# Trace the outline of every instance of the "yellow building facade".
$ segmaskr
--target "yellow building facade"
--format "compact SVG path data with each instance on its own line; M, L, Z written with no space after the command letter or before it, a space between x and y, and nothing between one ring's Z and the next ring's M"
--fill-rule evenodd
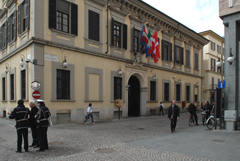
M33 90L29 85L34 81L38 81L41 85L39 91L47 106L51 110L53 123L76 122L82 122L86 114L87 107L90 101L93 105L94 120L107 120L119 117L119 108L115 106L115 99L121 99L120 117L143 116L154 115L158 113L160 100L166 108L171 105L171 100L176 100L177 104L182 108L182 101L186 102L186 107L192 101L202 101L203 59L203 47L210 41L170 17L139 0L111 0L107 1L101 0L2 0L0 16L1 21L0 36L1 40L0 45L1 50L0 69L1 73L0 116L6 118L6 112L11 111L17 104L17 100L24 99L26 107L29 100L33 99ZM161 59L155 64L152 58L145 57L144 48L139 42L143 23L152 35L156 29L158 35Z
M223 81L224 79L224 68L223 70L225 60L224 53L223 54L224 48L224 38L223 38L214 32L210 30L206 31L199 33L206 38L210 41L208 44L203 47L203 71L204 75L203 84L203 100L208 101L211 103L215 100L215 90L218 86L218 81ZM221 68L216 66L217 61L220 61L222 64Z

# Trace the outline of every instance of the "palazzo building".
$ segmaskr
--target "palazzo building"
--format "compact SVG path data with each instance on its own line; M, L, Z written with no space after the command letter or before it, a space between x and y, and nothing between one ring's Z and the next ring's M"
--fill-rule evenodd
M34 81L38 81L41 85L39 91L47 106L51 111L53 123L76 122L83 122L89 102L93 104L93 115L95 120L110 120L119 117L119 108L115 106L115 99L123 100L120 110L120 117L125 117L157 115L160 100L167 109L173 99L180 107L187 106L192 101L198 102L202 101L203 59L203 46L208 44L208 40L192 30L141 0L12 0L2 0L0 4L1 8L0 13L0 52L1 90L0 117L6 117L6 112L11 111L17 104L17 100L24 99L26 107L29 100L33 99L32 95L33 91L29 85ZM159 61L155 64L152 58L146 58L143 47L139 42L143 23L149 31L150 28L152 34L157 30L161 57Z

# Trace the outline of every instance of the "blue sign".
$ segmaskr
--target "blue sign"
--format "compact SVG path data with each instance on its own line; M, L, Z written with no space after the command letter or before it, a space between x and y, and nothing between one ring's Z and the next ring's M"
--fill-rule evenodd
M225 81L218 81L218 88L225 88Z

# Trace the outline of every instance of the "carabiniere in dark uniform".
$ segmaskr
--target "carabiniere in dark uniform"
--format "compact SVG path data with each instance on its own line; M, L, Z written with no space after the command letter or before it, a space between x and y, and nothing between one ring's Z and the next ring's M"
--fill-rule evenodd
M39 150L38 148L37 152L45 151L43 150L48 150L48 144L47 135L47 131L49 124L48 117L52 116L51 115L49 109L45 106L44 101L45 100L37 100L39 108L39 110L36 116L36 118L38 121L38 127L39 143Z
M28 131L29 125L28 116L30 112L29 109L24 106L24 104L23 100L18 100L18 105L13 111L11 114L8 111L9 117L9 119L15 119L16 121L17 137L18 137L17 142L17 150L16 152L20 153L22 149L22 136L24 139L24 148L27 153L28 151Z

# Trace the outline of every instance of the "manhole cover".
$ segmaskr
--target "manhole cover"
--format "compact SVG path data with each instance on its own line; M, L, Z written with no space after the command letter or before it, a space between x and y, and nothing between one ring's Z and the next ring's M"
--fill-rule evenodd
M63 142L60 141L51 141L53 142L48 142L48 144L58 144Z
M215 139L211 141L215 142L225 142L225 140L221 140Z
M101 148L103 149L98 149L94 152L101 153L111 153L115 152L115 150L108 148Z
M144 130L144 128L138 128L138 130Z

